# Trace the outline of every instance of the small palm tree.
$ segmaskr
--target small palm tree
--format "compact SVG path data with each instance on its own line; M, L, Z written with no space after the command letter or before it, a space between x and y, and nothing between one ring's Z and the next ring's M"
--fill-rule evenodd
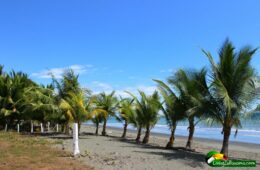
M104 117L101 113L100 114L96 114L96 116L93 116L95 117L91 119L94 124L95 124L96 128L95 135L98 135L99 131L98 133L99 128L99 124L103 122L104 118L103 120Z
M110 116L114 116L117 110L118 106L118 102L116 97L115 96L115 91L114 91L109 94L108 95L103 92L103 93L98 94L95 98L94 102L96 109L99 109L105 111L105 114L103 114L103 119L104 121L103 126L102 135L105 136L107 135L106 131L106 127L107 121L109 117Z
M60 112L59 111L58 104L55 99L56 98L54 90L52 86L50 85L45 86L41 85L43 86L38 86L28 87L25 92L24 94L26 110L27 114L25 115L25 119L28 120L36 120L42 122L51 121L55 119L55 115Z
M185 110L186 112L186 106L184 102L181 97L176 96L176 95L170 87L163 82L159 80L153 80L158 83L158 87L162 96L164 100L162 110L165 116L167 123L171 130L171 133L169 141L166 146L166 148L172 148L175 138L175 132L177 125L178 122L182 120L186 117Z
M136 139L135 139L137 143L140 143L141 136L142 130L143 127L144 129L144 123L142 115L139 111L138 113L137 106L138 106L136 102L134 100L133 105L133 111L128 113L131 113L129 114L128 115L128 119L129 123L133 125L136 129L137 127L137 135ZM135 100L136 100L136 97L132 94L129 92L125 92L128 93L131 97L132 95Z
M134 113L132 112L134 112L133 105L134 99L128 98L122 99L122 97L119 105L119 113L120 111L119 119L120 121L124 121L124 126L123 131L122 138L125 138L126 136L127 128L130 121L129 121L131 117L132 117Z
M141 98L139 101L135 96L132 95L134 98L136 102L136 112L138 116L141 120L140 124L146 128L146 130L145 135L143 139L143 143L145 144L149 142L150 132L156 123L159 117L159 112L161 108L160 98L157 91L154 92L151 96L147 96L144 92L140 91L139 91Z
M78 132L80 132L81 122L82 122L86 121L88 117L88 113L86 109L85 102L85 97L83 91L80 92L76 94L72 92L69 93L69 96L64 99L62 99L59 106L64 112L67 116L69 121L73 122L78 123Z
M256 74L254 68L250 64L250 62L257 49L253 49L248 46L244 47L237 52L235 52L235 48L232 43L228 40L226 40L223 45L219 52L219 62L215 63L212 56L209 52L203 51L208 58L211 64L212 80L211 79L212 84L210 89L213 97L217 104L218 111L212 116L215 116L214 120L222 124L223 128L223 142L221 152L227 156L228 156L228 151L229 139L231 132L231 127L241 127L240 119L245 111L245 109L249 106L251 102L255 100L259 93L255 85L255 80Z
M28 78L27 74L20 72L11 71L10 73L6 73L3 71L3 67L0 67L0 73L1 71L0 80L0 121L5 124L9 126L9 125L14 127L18 123L23 119L24 119L26 114L27 114L27 109L26 108L24 94L27 88L30 87L36 86L36 85L32 80Z

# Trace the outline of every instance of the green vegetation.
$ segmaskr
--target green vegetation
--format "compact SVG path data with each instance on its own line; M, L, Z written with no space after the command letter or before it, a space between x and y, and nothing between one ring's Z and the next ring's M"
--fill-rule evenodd
M259 96L259 89L256 88L256 74L254 68L250 64L250 62L257 49L253 49L250 47L244 47L239 51L235 53L235 48L231 42L228 39L223 45L219 52L219 62L217 63L214 62L213 58L209 52L204 52L209 59L211 66L211 77L212 75L210 91L215 102L218 110L214 112L214 116L213 120L223 125L223 143L221 153L228 155L228 150L229 138L232 126L238 127L242 126L240 122L240 119L248 106L251 103Z
M128 124L131 122L131 118L133 118L133 114L135 114L134 111L134 106L133 104L134 100L130 98L124 98L126 99L121 98L119 108L120 115L119 117L119 121L124 121L124 127L123 131L122 138L125 138L126 136Z
M254 69L250 64L252 58L256 51L250 47L244 47L237 51L231 42L227 39L224 43L219 52L219 61L216 63L210 53L203 50L203 52L208 58L211 65L210 69L203 68L199 70L191 70L180 69L168 78L166 83L160 80L153 80L157 83L159 94L156 90L151 96L140 91L138 97L126 91L132 98L117 98L115 90L109 94L103 93L92 95L90 91L81 87L78 80L79 76L75 74L72 70L65 71L61 80L58 80L53 77L53 83L45 86L39 85L31 80L25 73L12 71L8 74L3 70L3 66L0 67L0 129L16 129L17 124L21 124L22 130L29 131L30 127L32 123L36 124L49 122L53 128L56 124L61 124L63 132L68 134L72 122L78 123L80 129L81 123L91 119L96 126L96 135L98 135L98 128L100 123L103 123L102 135L107 135L106 130L107 121L109 117L114 116L120 121L124 122L124 130L121 138L126 138L127 128L130 123L137 128L137 134L136 141L140 143L142 129L145 129L145 135L142 142L145 144L149 142L150 132L158 120L160 110L164 115L171 131L170 139L166 146L168 148L172 148L175 140L175 131L179 121L186 120L189 122L189 134L186 146L187 149L192 149L192 145L193 137L196 125L199 121L204 121L210 124L217 123L223 126L223 144L221 152L228 156L228 148L230 132L232 127L238 128L242 126L240 120L249 110L252 103L258 99L260 94L259 81ZM259 111L259 105L254 111Z
M143 126L146 130L145 135L143 139L143 143L148 143L150 135L150 131L152 127L153 128L157 121L159 117L159 112L161 108L160 98L158 94L159 93L155 91L151 96L147 96L144 92L140 91L139 91L141 98L140 100L135 97L135 96L131 94L135 100L136 101L135 110L135 111L139 118L137 119L139 126L137 141L139 142L140 136L140 134L139 134Z
M155 80L159 85L158 87L164 100L164 105L162 106L162 110L166 119L168 125L171 130L171 133L169 141L166 146L166 148L170 148L174 146L173 145L175 137L175 132L177 125L178 121L182 120L186 117L185 112L186 108L185 103L181 97L181 95L177 96L173 91L171 88L161 81L157 80Z
M99 95L95 96L94 103L96 108L99 109L99 113L100 113L100 111L103 116L103 122L104 120L103 126L102 135L105 136L107 135L106 131L106 127L107 121L109 116L115 116L115 114L118 108L118 104L119 104L116 96L115 95L115 91L114 91L109 94L108 95L104 93L100 93Z

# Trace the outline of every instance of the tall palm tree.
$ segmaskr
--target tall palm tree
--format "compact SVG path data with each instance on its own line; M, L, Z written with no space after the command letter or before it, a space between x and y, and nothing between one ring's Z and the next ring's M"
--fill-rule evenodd
M146 129L145 135L142 142L145 144L149 142L150 132L158 120L159 118L159 112L161 108L161 105L160 98L157 91L156 91L150 96L146 95L144 92L140 91L139 92L141 98L140 100L136 99L138 98L132 95L135 99L136 103L136 112L138 116L141 116L138 118L141 118L141 123Z
M85 103L87 95L91 94L90 93L89 90L84 89L80 87L78 77L79 79L79 76L75 74L73 70L69 69L64 72L63 77L61 81L58 81L53 75L53 83L55 87L58 91L57 99L59 104L59 108L60 108L66 121L65 124L65 131L68 135L69 131L69 127L71 122L78 123L80 129L81 122L86 120L88 117L88 112L86 109L86 103Z
M104 114L103 112L103 117L104 121L103 126L102 135L105 136L107 135L106 131L106 127L107 121L109 117L110 116L114 116L117 110L118 106L118 101L116 96L115 95L115 91L114 91L107 95L105 92L104 94L104 92L97 95L95 98L94 105L95 103L96 108L102 110L106 112Z
M162 110L165 116L167 123L171 130L171 133L169 141L166 146L166 148L172 148L175 138L175 132L177 125L177 123L185 118L186 116L185 112L187 111L185 103L180 96L177 96L171 88L166 84L162 81L158 80L153 80L158 83L158 87L162 96L164 100L162 107Z
M223 45L220 49L218 54L219 56L219 62L216 64L210 52L203 51L208 58L211 64L212 80L211 79L212 84L210 89L213 97L217 101L218 105L218 112L214 113L215 118L214 120L222 124L223 128L223 142L221 152L227 156L228 156L228 151L229 139L231 132L231 127L241 127L240 117L245 113L245 110L251 103L259 94L255 85L255 78L256 74L254 68L250 65L251 60L257 49L253 49L248 46L242 48L237 52L235 52L235 48L233 44L228 40L226 40Z

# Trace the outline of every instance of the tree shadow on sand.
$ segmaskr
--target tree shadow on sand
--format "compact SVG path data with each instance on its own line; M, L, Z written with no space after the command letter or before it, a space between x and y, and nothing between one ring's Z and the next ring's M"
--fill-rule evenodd
M149 151L140 151L136 150L132 152L140 153L144 153L154 155L158 155L164 157L162 158L170 161L171 160L177 160L191 167L196 168L202 168L206 165L205 160L205 154L199 152L191 151L193 152L185 150L185 148L181 147L174 147L170 149L166 149L165 147L160 146L157 144L149 144L135 143L137 142L133 139L125 139L115 136L108 136L114 140L119 141L123 143L127 143L133 145L131 146L121 146L124 147L129 147L146 149ZM150 150L153 149L153 151Z
M136 152L145 153L155 155L159 155L168 160L177 159L188 165L192 167L204 167L202 166L206 165L205 160L205 154L201 152L199 152L188 150L187 151L185 147L172 147L171 149L167 149L164 147L157 144L152 143L148 144L137 143L134 139L131 139L121 138L117 136L108 136L114 140L119 141L123 143L127 143L133 145L131 146L121 146L124 147L143 148L146 149L156 149L153 151L149 151L145 152L141 151L133 151ZM251 159L240 157L228 157L232 160L249 160ZM257 159L257 165L260 165L260 164Z
M198 168L198 167L202 168L204 167L206 163L205 162L205 155L200 153L194 153L182 151L177 151L173 150L172 152L160 151L150 151L146 152L142 151L135 151L133 152L137 152L149 154L162 156L164 159L171 160L177 160L184 163L185 164L191 166L189 167Z

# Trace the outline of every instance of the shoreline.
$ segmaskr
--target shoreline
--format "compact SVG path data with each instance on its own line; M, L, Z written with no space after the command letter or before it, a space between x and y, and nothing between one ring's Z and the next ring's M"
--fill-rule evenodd
M234 141L230 141L229 144L236 145L243 145L252 147L260 148L260 144L253 143L247 142ZM206 142L208 141L209 142L222 143L222 140L214 139L205 138L197 137L193 137L193 141ZM170 136L170 135L162 133L155 132L151 132L151 135L149 136L154 136L158 137L169 138ZM115 130L123 133L123 126L122 128L110 126L107 126L107 129ZM186 139L187 141L188 137L188 136L175 135L175 138L179 138L184 140ZM137 133L137 130L129 129L128 128L127 132L132 133ZM84 126L92 126L92 125L87 124L89 125L84 124ZM93 126L94 127L94 124ZM144 134L144 131L143 132Z
M192 148L199 152L207 154L206 153L212 150L219 151L221 150L222 145L222 141L213 139L197 138L196 136L193 140L193 144ZM246 152L259 153L259 157L260 155L260 144L250 143L238 142L234 142L230 141L229 146L229 150L235 152L234 157L238 157L237 156L236 150ZM159 133L151 132L149 145L159 146L163 148L164 148L169 140L169 135ZM123 132L122 128L107 126L107 129L108 137L115 136L119 137L120 138ZM174 143L174 147L186 147L187 137L181 136L177 136L176 134ZM137 131L130 129L132 130L128 130L126 136L126 140L135 140ZM86 125L84 124L81 132L84 132L84 129L87 129L88 133L90 128L94 130L91 132L94 136L95 129L95 125ZM100 125L99 130L99 136L103 127L101 126ZM142 131L141 140L143 139L144 135L144 131Z

